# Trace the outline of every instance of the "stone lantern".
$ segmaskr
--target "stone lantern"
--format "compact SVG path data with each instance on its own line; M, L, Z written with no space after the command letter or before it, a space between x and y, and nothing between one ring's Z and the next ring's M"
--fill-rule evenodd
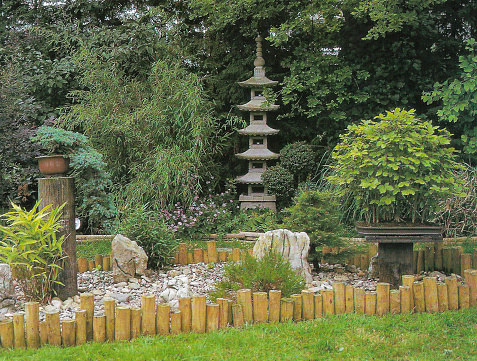
M267 168L267 163L271 160L275 160L279 158L279 154L273 152L268 149L268 136L276 134L280 131L267 126L267 113L278 109L279 105L268 104L266 99L263 95L263 90L267 87L275 86L278 82L266 78L264 69L265 61L262 56L262 40L259 35L256 39L257 45L257 56L254 62L254 76L245 81L239 83L240 86L250 88L251 94L251 100L245 104L237 106L239 109L249 113L250 122L247 127L238 131L242 135L248 136L249 140L249 149L242 153L236 154L236 158L248 160L248 173L235 179L237 182L247 185L247 192L239 196L239 201L241 210L261 206L276 211L276 199L275 195L269 195L266 187L264 187L261 176Z

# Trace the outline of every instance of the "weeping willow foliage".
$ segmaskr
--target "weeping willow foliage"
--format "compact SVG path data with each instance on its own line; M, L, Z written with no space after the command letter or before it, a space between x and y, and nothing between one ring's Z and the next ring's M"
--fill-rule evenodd
M89 51L83 51L80 57L80 62L85 69L82 79L84 90L73 93L75 105L69 109L64 118L65 125L70 128L81 129L104 156L116 186L116 193L126 205L148 204L154 209L164 208L178 201L185 205L193 196L193 188L197 186L199 179L197 175L204 177L208 170L205 164L210 165L210 159L219 152L223 142L218 135L218 126L211 112L211 104L207 100L200 80L173 61L161 60L153 64L149 76L144 79L127 77L114 62L101 62L100 58Z

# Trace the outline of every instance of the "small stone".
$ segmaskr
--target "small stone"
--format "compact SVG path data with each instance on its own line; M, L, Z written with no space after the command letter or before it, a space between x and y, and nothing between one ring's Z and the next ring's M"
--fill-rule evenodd
M114 293L109 296L114 299L120 303L126 303L130 301L132 297L130 294Z
M129 283L139 283L139 280L136 278L130 278L129 281Z
M171 277L175 277L180 275L180 272L177 270L172 270L168 272L168 276Z
M137 290L141 288L141 285L138 283L131 283L129 286L129 288L133 290Z
M126 282L118 282L120 283L116 283L116 287L119 288L125 287L129 284Z

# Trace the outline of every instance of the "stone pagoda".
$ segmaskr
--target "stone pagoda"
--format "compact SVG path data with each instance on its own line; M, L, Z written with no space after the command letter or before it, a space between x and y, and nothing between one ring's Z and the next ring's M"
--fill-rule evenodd
M251 94L251 99L248 103L238 106L239 109L249 113L250 121L249 125L245 128L238 131L241 135L249 136L249 149L242 153L236 154L236 158L248 160L248 173L237 178L236 181L247 185L247 192L239 197L240 206L241 210L261 206L276 211L276 196L269 194L261 179L262 174L267 168L267 162L271 160L275 160L279 158L279 154L273 152L268 149L267 137L278 133L280 131L267 126L267 112L277 110L280 106L268 104L266 99L263 95L264 88L274 86L279 82L266 78L264 69L265 61L262 56L262 40L260 36L256 37L257 46L257 56L254 62L254 75L247 80L239 83L240 86L250 88Z

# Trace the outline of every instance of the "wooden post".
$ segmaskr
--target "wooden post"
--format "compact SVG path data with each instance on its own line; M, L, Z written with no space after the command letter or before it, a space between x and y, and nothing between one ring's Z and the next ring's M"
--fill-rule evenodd
M95 261L93 260L88 260L88 270L91 271L95 269Z
M446 277L445 282L447 286L448 296L448 300L449 310L458 310L459 306L459 303L457 281L456 277Z
M244 321L242 309L242 305L240 304L233 304L232 308L233 316L233 323L234 327L241 327L244 325Z
M376 314L376 301L377 297L375 292L365 292L365 314L368 316L372 316Z
M469 254L464 253L462 254L461 255L461 276L465 277L465 272L466 270L470 270L472 268L471 265L471 255Z
M448 273L450 273L452 268L452 264L451 259L452 261L452 249L448 248L444 248L442 251L443 255L443 270Z
M217 263L218 259L218 256L216 248L216 242L214 241L208 241L207 244L207 248L208 256L209 260L208 261L213 263Z
M200 249L194 249L194 261L195 263L199 263L203 262L204 258L203 257L203 250L199 248Z
M206 296L194 296L192 299L192 332L205 333L206 331Z
M103 256L99 254L97 255L95 255L95 268L99 269L98 268L102 270L103 268Z
M186 265L188 262L187 248L187 244L185 243L180 243L179 246L179 264L182 265Z
M115 337L115 303L116 303L115 299L107 297L105 297L104 300L105 321L106 323L105 327L106 333L106 339L109 341L114 341Z
M58 311L55 311L51 312L47 312L45 313L46 317L46 321L48 325L48 342L50 345L57 346L61 346L61 335L60 324L59 313Z
M66 319L61 322L62 330L62 343L64 347L71 347L76 345L75 328L76 328L75 321L70 319Z
M253 312L254 322L257 323L264 323L268 322L268 316L267 312L268 306L267 293L265 292L254 292L253 295Z
M242 310L243 314L244 322L247 323L251 324L253 321L253 317L252 296L252 291L249 289L242 289L237 291L236 296L237 294L237 303L241 304L242 306Z
M411 312L414 308L414 297L413 286L415 279L414 275L404 275L403 274L402 279L403 286L405 286L409 287L410 297L410 310Z
M142 319L141 335L156 335L156 320L155 313L156 315L155 295L151 294L143 294L141 297Z
M219 305L215 303L211 303L213 304L207 304L206 307L206 331L207 333L215 331L217 331L219 327Z
M335 314L340 314L344 313L346 309L345 292L345 284L340 282L336 282L338 283L333 283L332 286L334 291L335 305Z
M435 270L439 270L439 271L443 270L443 242L436 242L435 245Z
M106 256L108 257L103 257L103 266L102 266L104 271L109 271L111 270L110 263L110 256Z
M100 343L104 343L106 339L106 316L104 315L95 315L93 319L93 341L96 342Z
M390 284L381 282L377 283L377 287L376 292L377 296L376 307L376 313L378 316L382 316L385 314L389 313L390 309Z
M141 321L142 312L141 308L136 306L132 306L130 311L131 315L130 322L131 327L130 332L130 339L134 339L140 336L141 334Z
M458 287L458 293L459 305L459 309L465 309L469 308L469 286L465 284L459 284Z
M306 320L310 320L314 319L314 295L313 291L307 290L302 290L301 297L302 295L302 309L303 319Z
M294 321L301 321L302 319L302 298L301 294L293 294L289 297L294 300L294 310L293 317Z
M464 276L465 282L469 287L469 306L473 308L477 307L477 270L469 270L469 269L464 271Z
M78 267L78 271L79 273L83 273L89 270L88 263L88 262L87 258L83 257L81 257L77 259Z
M472 261L472 265L473 269L477 269L477 248L473 250Z
M194 262L194 256L193 252L188 252L187 254L188 264L193 264Z
M50 204L54 207L60 206L65 203L60 220L61 227L58 232L58 236L64 236L64 240L62 245L63 257L58 264L60 268L57 280L63 284L55 284L54 287L58 297L63 301L78 294L77 285L77 276L76 243L75 214L74 178L70 177L52 177L50 178L38 178L38 197L41 201L40 206L42 208Z
M183 297L179 299L179 310L181 313L181 328L182 332L190 332L191 330L192 311L191 308L191 298L189 297Z
M76 345L81 345L85 343L86 343L86 310L77 310L75 313L76 335Z
M203 255L204 263L207 264L209 263L208 252L204 250Z
M413 250L413 274L419 273L417 272L418 264L418 254L419 254L418 250Z
M236 248L235 247L232 251L232 262L236 262L240 261L240 249Z
M0 322L0 335L1 343L3 348L9 348L9 349L13 348L14 342L14 328L12 319L7 319Z
M229 299L227 300L228 304L228 323L229 325L233 325L233 309L232 311L233 301Z
M116 307L115 340L130 340L130 307L128 306L120 305Z
M412 295L410 287L406 285L404 285L399 287L400 295L401 313L404 314L409 314L412 310L411 303Z
M355 288L354 291L354 300L355 312L358 314L365 314L365 290L361 288Z
M435 277L425 277L424 280L424 287L425 297L426 311L431 313L439 311L438 302L437 285L437 281Z
M281 300L280 315L280 322L287 322L293 320L294 308L295 301L291 298L282 298Z
M334 315L335 313L335 300L334 293L333 289L328 289L320 291L322 295L323 301L323 314L326 315Z
M419 282L415 281L413 286L414 300L415 310L420 313L425 312L425 303L424 284L423 282Z
M369 259L370 259L376 255L378 251L378 247L377 244L370 244L368 250L368 255Z
M26 347L25 336L25 326L24 322L25 322L24 312L14 313L13 317L14 339L14 349L23 349Z
M435 259L434 254L434 247L433 245L431 246L426 246L425 249L425 271L429 272L434 270Z
M452 272L459 275L462 275L461 270L461 255L463 252L463 247L461 246L457 246L452 248Z
M168 304L159 304L157 305L156 316L156 320L157 334L160 335L166 335L170 333L170 305Z
M323 315L323 299L321 294L318 294L314 295L314 302L315 318L321 318Z
M354 287L350 285L346 285L345 290L345 299L346 313L353 313L354 311Z
M440 284L437 286L438 296L438 304L439 312L443 312L448 310L449 309L448 302L448 296L447 285L445 284Z
M94 305L94 298L93 294L89 293L84 293L80 295L80 309L82 309L86 311L86 340L89 341L93 340L93 327Z
M173 313L172 311L170 315L171 319L171 334L173 334L175 335L180 333L182 328L182 323L181 318L182 320L181 312L179 311L174 311Z
M280 320L281 295L281 291L279 290L270 290L269 293L269 322L272 323L278 323Z
M218 254L218 258L219 262L226 262L227 260L227 252L225 251L219 251Z
M46 320L43 321L39 323L40 339L40 346L43 346L48 344L48 324Z
M36 302L26 302L25 305L26 332L26 344L28 349L36 349L40 346L39 325L39 304Z
M401 311L400 290L391 290L390 293L389 303L390 307L390 313L395 314L399 314L402 312Z
M219 307L219 329L223 329L227 328L228 322L228 300L224 298L217 298L217 303Z
M417 266L416 273L419 274L424 271L424 261L425 251L423 250L418 250Z
M362 254L360 260L360 267L363 271L368 269L369 267L369 259L368 254Z

